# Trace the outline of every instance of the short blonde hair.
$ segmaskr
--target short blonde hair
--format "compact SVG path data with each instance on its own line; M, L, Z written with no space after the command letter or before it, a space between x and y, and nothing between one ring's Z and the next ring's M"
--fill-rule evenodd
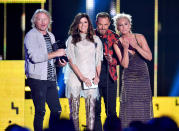
M36 16L38 13L42 13L46 14L49 18L50 21L48 27L49 29L51 22L52 24L52 18L49 12L43 9L37 9L33 15L31 19L32 27L35 27L35 22Z
M117 28L117 24L118 20L122 19L120 18L126 18L129 22L131 26L132 24L132 16L128 14L123 13L119 13L121 14L118 14L112 18L114 22L113 23L114 27L115 25L115 30L117 34L121 34L120 33Z

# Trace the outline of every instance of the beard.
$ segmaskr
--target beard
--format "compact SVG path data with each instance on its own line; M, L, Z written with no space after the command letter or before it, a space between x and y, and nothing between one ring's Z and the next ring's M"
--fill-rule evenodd
M101 29L97 31L102 35L104 35L105 34L107 30L103 29Z

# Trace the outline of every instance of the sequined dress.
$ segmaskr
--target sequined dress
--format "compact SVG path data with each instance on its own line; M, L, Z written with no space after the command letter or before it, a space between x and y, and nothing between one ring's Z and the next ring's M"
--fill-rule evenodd
M133 56L130 52L129 55L129 63L128 68L123 69L122 72L122 84L120 98L120 118L122 123L122 127L124 128L128 126L130 122L138 120L139 121L145 122L152 118L153 116L152 96L151 90L149 73L148 69L147 64L140 54L136 52Z

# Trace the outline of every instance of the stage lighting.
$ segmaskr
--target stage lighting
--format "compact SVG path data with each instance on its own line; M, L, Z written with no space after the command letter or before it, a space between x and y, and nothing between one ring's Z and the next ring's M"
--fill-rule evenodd
M115 16L116 14L115 2L113 0L111 3L110 10L110 14L111 16Z
M175 77L173 83L172 88L170 92L169 96L179 96L179 67L178 65L178 69L177 69Z
M45 0L0 0L0 3L45 3L47 1Z
M87 0L86 3L86 9L89 10L93 10L94 6L94 0Z

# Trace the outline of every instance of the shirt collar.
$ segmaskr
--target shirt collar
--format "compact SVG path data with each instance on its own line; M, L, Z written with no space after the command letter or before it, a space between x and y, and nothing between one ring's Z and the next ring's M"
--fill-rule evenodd
M104 35L101 35L96 29L96 35L100 37L101 38L107 38L108 34L111 33L110 29L108 29Z

